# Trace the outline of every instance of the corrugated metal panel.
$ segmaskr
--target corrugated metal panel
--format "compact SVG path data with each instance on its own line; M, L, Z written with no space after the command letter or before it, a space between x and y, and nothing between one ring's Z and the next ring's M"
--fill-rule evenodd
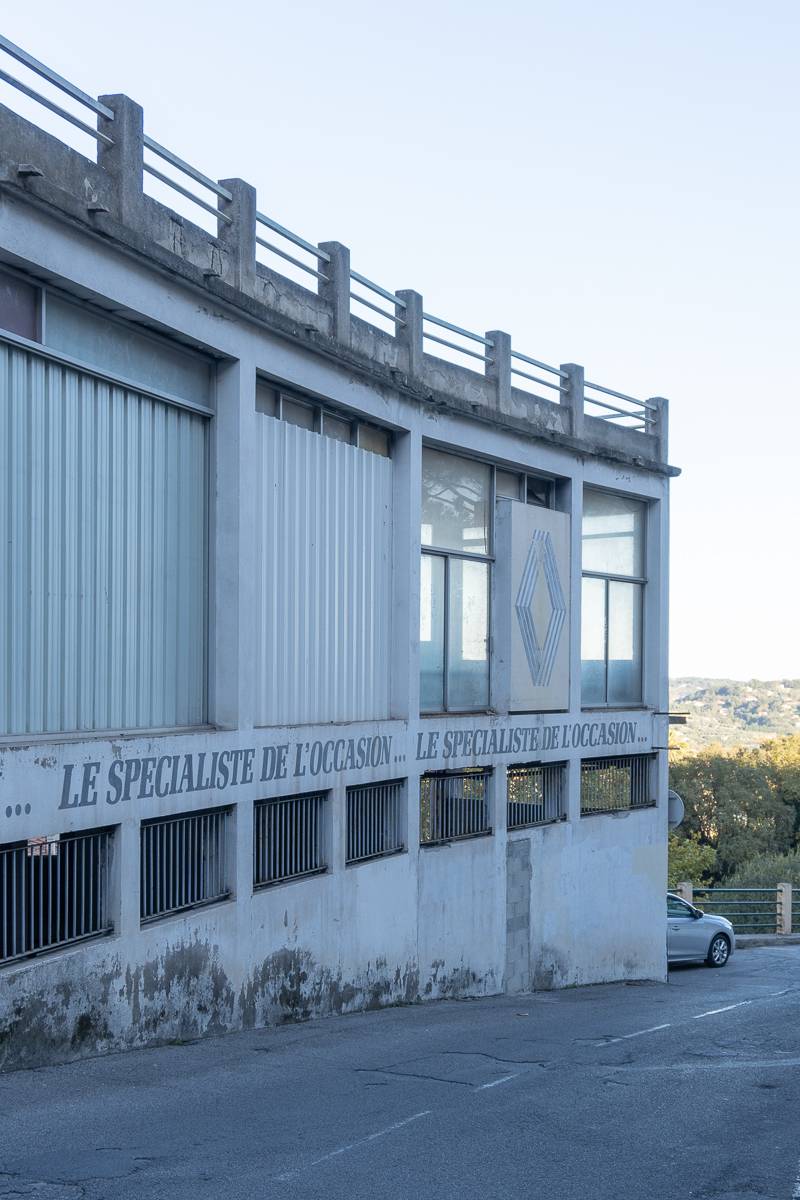
M0 340L0 734L183 726L204 722L206 701L206 622L207 432L204 418L91 376Z
M260 579L260 631L257 723L263 725L375 719L389 716L389 663L391 555L391 460L266 416L261 416L260 515L256 552Z

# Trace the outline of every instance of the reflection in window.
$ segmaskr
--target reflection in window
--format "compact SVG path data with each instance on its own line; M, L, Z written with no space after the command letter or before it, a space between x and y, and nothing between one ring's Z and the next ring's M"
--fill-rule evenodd
M642 699L642 658L645 503L628 497L586 489L584 495L582 538L582 702L584 706L640 703Z

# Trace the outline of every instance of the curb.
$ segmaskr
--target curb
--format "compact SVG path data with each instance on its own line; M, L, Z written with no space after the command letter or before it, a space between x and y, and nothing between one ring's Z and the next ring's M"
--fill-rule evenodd
M736 934L736 949L767 947L800 946L800 933L779 935L775 934Z

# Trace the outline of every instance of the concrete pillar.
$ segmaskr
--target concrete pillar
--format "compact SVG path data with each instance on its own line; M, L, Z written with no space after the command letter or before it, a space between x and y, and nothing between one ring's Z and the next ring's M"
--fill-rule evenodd
M231 274L227 281L240 290L253 294L255 286L256 214L256 192L253 187L240 179L234 178L218 182L232 194L232 201L227 201L222 196L218 198L219 212L230 219L230 222L218 217L218 238L228 254Z
M568 431L574 438L582 438L583 434L584 406L584 368L574 363L561 364L560 370L568 377L561 381L562 385L560 395L560 403L567 407L569 412L569 426Z
M778 901L777 934L791 934L793 918L792 909L792 883L782 882L777 885Z
M350 345L350 291L351 287L350 268L350 250L337 242L319 243L319 248L329 256L330 261L320 263L320 270L327 278L318 280L318 294L330 306L332 323L332 336L342 345Z
M98 130L114 140L111 146L98 142L97 164L110 176L113 183L112 215L126 226L137 228L142 223L143 194L143 109L126 95L115 94L100 96L99 101L114 112L113 121L98 115Z
M485 368L485 375L494 382L496 390L496 403L498 412L511 413L511 336L502 331L494 330L485 332L485 338L493 343L492 348L486 347L487 357Z
M124 938L132 938L138 935L140 927L140 829L138 820L123 820L116 832L112 864L112 896L116 901L116 912L114 918L115 932Z
M420 624L419 603L421 536L421 436L417 430L395 436L392 454L393 462L393 519L392 530L393 578L391 686L391 714L394 718L415 720L419 710L419 632Z
M659 461L668 463L668 433L669 411L669 401L663 397L653 397L648 399L648 403L655 406L656 412L648 412L648 431L653 433L657 436L659 444Z
M423 371L423 300L420 294L412 290L398 290L395 295L404 302L405 308L397 306L396 315L405 323L397 326L396 338L404 351L406 372L410 379L421 379Z
M693 885L691 881L682 881L673 889L674 893L678 895L689 903L693 903Z

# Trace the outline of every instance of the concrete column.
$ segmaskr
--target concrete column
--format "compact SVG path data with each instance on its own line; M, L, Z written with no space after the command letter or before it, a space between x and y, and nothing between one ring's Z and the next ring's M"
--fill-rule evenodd
M253 295L255 286L256 214L256 192L253 187L240 179L219 180L220 185L233 194L230 202L219 196L218 205L220 213L230 218L230 222L218 217L218 237L229 257L231 276L228 280L233 286Z
M655 433L658 438L659 446L659 461L668 462L668 435L669 413L669 400L663 397L651 397L648 402L656 407L656 413L648 412L648 431Z
M562 386L560 394L560 402L569 409L569 427L568 431L574 438L581 438L583 434L584 402L584 368L574 363L561 364L560 370L567 375L567 379L562 379Z
M577 826L581 818L581 784L580 773L581 763L579 759L569 759L566 764L566 777L565 781L566 801L566 813L568 821Z
M569 636L569 706L572 713L579 715L581 708L581 616L582 594L582 526L583 504L583 477L577 465L576 474L571 477L569 486L568 511L570 515L570 613Z
M114 94L99 97L100 102L115 112L113 121L98 115L98 130L114 140L111 146L98 142L97 164L111 177L113 184L113 216L126 226L137 228L142 224L143 196L143 109L126 95Z
M778 909L777 934L791 934L793 918L792 911L792 883L783 882L778 884L777 888Z
M112 895L116 900L116 911L114 915L115 932L125 939L136 937L140 929L140 840L139 821L125 819L116 831L112 864Z
M421 486L421 435L415 430L395 437L393 448L393 553L391 693L391 717L415 720L419 711L419 625Z
M509 334L496 330L485 332L485 338L493 343L492 348L486 347L487 356L485 368L485 376L494 382L496 390L496 404L499 412L511 413L511 338Z
M319 243L319 248L331 257L329 262L321 262L320 270L328 278L318 280L318 294L330 306L332 322L332 336L342 345L350 345L350 250L337 242Z
M682 881L672 890L689 903L693 903L693 885L691 881Z
M403 348L406 361L405 368L410 379L421 379L423 370L423 300L420 294L412 290L398 290L395 295L404 302L405 308L397 306L396 315L405 323L397 326L397 340Z

